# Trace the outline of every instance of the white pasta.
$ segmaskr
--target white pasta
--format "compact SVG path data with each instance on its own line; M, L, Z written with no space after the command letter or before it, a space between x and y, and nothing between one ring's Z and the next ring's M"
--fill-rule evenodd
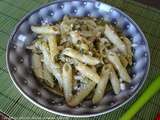
M114 66L118 71L120 76L122 80L127 82L131 82L131 79L125 67L123 67L122 63L121 63L119 58L115 52L113 52L109 51L107 54L107 56L109 60Z
M66 101L69 102L71 100L72 94L72 78L73 80L72 72L72 68L70 64L66 63L63 65L63 70L62 74L63 78L63 88Z
M127 56L126 56L130 65L132 65L132 58L133 54L131 50L131 41L126 37L121 37L126 45L127 47Z
M34 72L36 76L40 78L41 81L44 77L43 74L43 72L41 60L41 56L37 54L33 53L32 56L32 67Z
M107 65L103 66L102 70L101 75L101 77L100 75L101 79L97 85L96 89L95 90L94 97L93 95L92 101L93 103L97 103L102 99L105 92L105 89L107 85L109 79L110 69Z
M119 48L119 50L125 54L127 53L126 46L125 45L118 36L115 32L115 31L110 28L109 25L106 24L105 28L105 32L104 33L107 38L118 48Z
M97 83L100 81L100 76L92 69L85 65L81 63L78 63L75 67L78 71L88 78L92 80Z
M50 52L51 60L54 61L56 55L58 55L59 51L57 44L57 41L56 36L52 35L49 35L47 36L49 47Z
M81 89L77 94L73 96L71 100L68 104L73 107L74 106L75 106L81 103L84 99L92 90L95 86L97 84L95 82L88 80L87 79L88 83L86 84L85 85L82 89L81 87Z
M77 51L71 48L66 48L65 50L64 48L63 54L78 60L84 63L91 65L95 65L101 62L98 60L98 59L88 55L82 54L81 54Z
M71 31L73 32L70 32L71 39L73 44L76 44L74 45L80 49L82 49L88 51L89 50L89 46L87 44L83 43L83 39L84 40L86 41L84 37L81 36L79 32L75 31Z
M120 81L117 76L113 67L112 66L111 64L111 67L110 80L115 94L119 94L120 90Z
M55 27L54 26L50 26L46 25L47 26L39 26L41 27L37 26L31 26L31 30L36 33L39 34L59 34L59 30Z
M51 74L48 70L46 65L44 63L43 65L43 69L44 81L46 84L52 88L54 87L54 84L55 86L54 80Z

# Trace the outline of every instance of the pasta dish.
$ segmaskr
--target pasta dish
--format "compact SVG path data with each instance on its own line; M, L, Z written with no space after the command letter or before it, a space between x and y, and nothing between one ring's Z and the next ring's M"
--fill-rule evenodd
M30 46L26 48L32 51L32 68L35 75L46 88L54 93L59 95L64 96L65 100L68 105L73 107L78 105L85 99L91 99L93 104L99 103L100 101L106 93L106 86L110 83L115 94L116 95L120 93L120 83L124 82L129 83L131 82L131 78L128 72L127 67L132 65L132 58L133 54L131 48L131 43L129 39L116 27L99 19L87 17L79 18L81 17L72 17L64 16L63 20L53 25L32 26L31 29L37 36L37 37Z

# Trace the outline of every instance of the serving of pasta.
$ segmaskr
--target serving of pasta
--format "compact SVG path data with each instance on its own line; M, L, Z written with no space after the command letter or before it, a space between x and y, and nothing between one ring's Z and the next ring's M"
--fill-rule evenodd
M73 107L78 105L85 99L89 96L89 99L91 99L93 104L99 103L102 99L106 92L106 88L109 83L110 82L115 95L119 94L121 89L120 85L122 82L131 83L131 78L128 72L127 67L132 65L132 58L133 54L131 48L131 43L129 39L116 27L101 20L95 18L85 17L81 18L64 16L63 20L53 25L32 26L31 30L38 35L36 39L30 46L26 47L32 51L32 67L35 75L46 88L54 93L64 97L67 104Z

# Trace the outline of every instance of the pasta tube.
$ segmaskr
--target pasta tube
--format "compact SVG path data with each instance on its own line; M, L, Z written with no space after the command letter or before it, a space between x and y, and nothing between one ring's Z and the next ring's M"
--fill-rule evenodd
M43 61L44 63L47 67L50 72L55 76L58 81L60 88L62 88L62 77L61 73L62 75L60 65L56 63L53 63L50 58L50 55L48 51L48 46L46 42L42 41L37 41L36 43L36 47L37 46L41 49L44 59Z
M127 47L127 58L130 65L132 65L132 58L133 54L131 50L131 41L126 37L121 37L126 45Z
M100 81L100 76L95 72L97 71L95 71L89 67L81 63L78 63L75 67L76 69L86 77L97 83Z
M43 69L44 81L49 87L53 88L55 84L54 81L54 80L51 74L48 70L45 64L43 64Z
M97 103L103 98L106 87L109 79L110 71L109 67L106 65L102 68L101 77L101 79L97 85L96 89L95 90L94 97L93 95L92 101L94 104Z
M131 79L125 67L123 67L122 63L121 63L119 58L115 52L113 52L109 51L107 54L107 56L110 62L112 63L119 73L120 76L122 80L130 83L131 81Z
M105 35L110 41L111 42L123 53L126 55L127 53L125 44L124 44L115 32L116 31L112 30L106 23L105 30L104 35L105 33Z
M71 100L68 104L68 105L73 107L81 103L85 98L85 97L89 95L89 94L95 86L96 84L96 83L87 79L85 80L89 82L82 87L84 88L81 88L81 89L77 94L73 96Z
M56 36L52 35L49 35L47 36L49 47L51 58L52 61L55 61L55 56L59 53L59 49L58 49Z
M67 103L71 100L72 94L72 78L73 80L72 72L72 68L70 64L66 63L63 65L63 70L62 74L63 78L63 85L64 95L67 102Z
M42 80L44 78L43 73L42 65L41 60L41 56L37 54L33 53L32 56L32 64L33 72L35 73L36 77L40 78Z
M82 54L81 54L77 51L71 48L67 48L65 49L64 49L63 53L62 51L63 54L78 60L84 63L91 65L95 65L101 62L96 58L88 55Z
M71 39L73 44L80 49L82 49L86 51L90 50L89 49L89 46L83 42L86 41L86 38L82 37L79 32L75 31L71 31L73 32L70 32Z
M113 90L115 94L119 94L120 90L120 81L117 76L115 71L112 65L111 64L111 68L110 79Z
M50 26L46 25L44 26L31 26L31 30L34 32L38 34L60 34L59 30L54 26Z

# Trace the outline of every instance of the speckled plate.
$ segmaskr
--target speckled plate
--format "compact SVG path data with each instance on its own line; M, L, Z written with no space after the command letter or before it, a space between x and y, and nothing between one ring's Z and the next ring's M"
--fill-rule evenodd
M133 98L142 86L146 78L148 72L150 61L150 57L148 45L146 39L144 35L136 23L127 15L118 9L112 6L105 4L101 2L90 0L72 0L68 1L64 0L65 1L58 1L50 3L41 7L26 15L18 24L14 30L12 34L8 43L7 52L7 62L8 70L13 81L18 90L28 99L33 103L42 108L53 113L65 116L84 117L88 117L95 116L110 112L118 108L126 103ZM30 29L31 25L40 25L48 23L55 23L63 18L64 15L75 16L87 16L96 17L112 23L117 25L118 27L122 28L124 34L131 40L134 54L134 63L131 69L130 73L133 80L130 84L121 83L121 91L119 95L115 95L112 90L106 93L104 97L98 105L93 105L91 101L86 100L80 105L74 108L68 107L65 102L63 98L52 93L45 89L38 81L34 76L32 72L30 58L31 60L30 52L25 49L28 44L29 46L36 36Z

